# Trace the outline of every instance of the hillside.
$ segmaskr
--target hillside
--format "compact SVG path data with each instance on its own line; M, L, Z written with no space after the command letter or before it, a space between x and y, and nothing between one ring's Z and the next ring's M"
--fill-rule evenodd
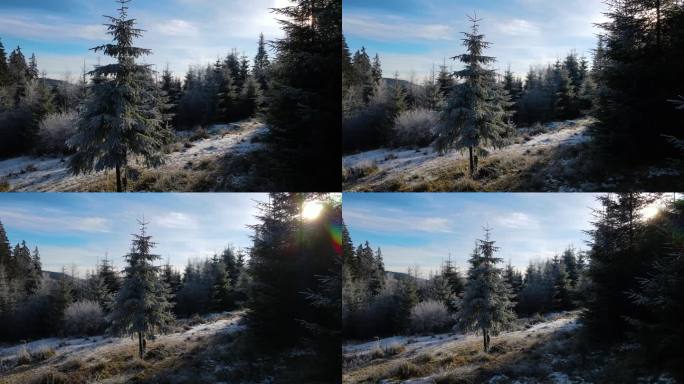
M478 335L453 333L424 336L399 336L343 346L344 362L343 384L377 382L382 383L423 384L485 383L490 384L579 384L616 382L624 382L624 376L617 376L613 371L621 369L621 359L615 358L622 352L595 350L591 352L591 360L587 360L586 351L577 350L576 344L582 325L577 311L552 314L539 318L520 319L513 330L492 338L492 348L490 354L482 353L482 337ZM656 377L643 376L638 379L639 383L676 384L675 380L666 375Z
M242 311L233 313L217 314L179 324L173 332L160 336L148 343L148 351L144 360L137 358L137 341L132 338L119 338L102 336L74 338L54 338L38 340L23 344L0 348L0 384L39 383L107 383L156 382L168 380L171 374L176 381L205 380L213 382L230 370L230 367L209 358L203 352L209 348L213 354L228 345L219 346L213 345L217 338L239 333L245 329L240 323L243 315Z
M133 190L162 191L166 190L227 189L231 188L238 190L250 187L249 170L239 166L233 167L233 173L224 174L222 179L218 180L210 175L211 171L222 172L226 167L219 160L248 158L264 146L260 142L260 137L267 132L267 126L258 120L247 120L232 124L214 125L201 135L181 132L177 134L177 140L169 149L165 159L165 164L159 168L135 172L131 180ZM40 157L24 156L0 161L0 178L9 183L9 191L94 191L111 190L110 184L115 183L113 179L113 171L74 176L69 172L68 165L69 157L60 157L44 156ZM131 161L131 168L136 169L135 161ZM228 186L219 186L220 181Z
M535 128L520 128L509 144L501 148L488 148L489 156L480 159L478 171L473 179L469 179L466 152L450 151L444 155L439 154L432 146L417 148L385 148L343 156L344 191L542 191L546 192L597 191L622 190L626 185L632 188L650 185L653 191L674 189L682 184L679 171L671 165L647 166L632 169L630 174L619 174L605 178L606 167L596 167L589 158L590 126L594 122L591 117L551 123Z

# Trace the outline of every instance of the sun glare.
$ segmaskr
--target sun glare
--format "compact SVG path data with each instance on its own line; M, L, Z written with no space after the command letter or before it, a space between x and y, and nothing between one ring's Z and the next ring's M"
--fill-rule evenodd
M661 208L659 203L653 203L643 208L641 212L642 217L646 220L649 220L656 216L659 213Z
M322 202L318 201L307 201L303 203L302 213L302 217L307 220L313 220L318 218L323 208Z

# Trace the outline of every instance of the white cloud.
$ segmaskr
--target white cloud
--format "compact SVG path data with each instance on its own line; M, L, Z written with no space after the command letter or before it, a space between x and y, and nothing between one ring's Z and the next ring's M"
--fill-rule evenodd
M111 224L108 219L101 217L95 217L71 215L61 211L58 215L47 211L38 213L22 209L5 209L0 212L0 217L5 218L12 222L13 226L24 229L35 230L51 233L60 233L68 231L74 231L96 233L105 233L111 231Z
M498 30L502 33L506 35L521 37L522 36L538 35L540 32L540 28L535 24L529 21L521 19L511 19L513 20L504 21L497 25Z
M383 215L384 212L350 208L343 210L344 220L357 228L387 232L421 232L444 233L449 233L453 232L451 222L447 218L430 216L418 216L402 212L394 212L390 215Z
M496 218L495 223L501 226L512 229L534 229L539 228L539 224L538 220L527 214L520 212L513 212L513 213L501 215Z
M381 20L367 15L351 15L345 14L343 21L343 29L345 34L352 36L362 36L366 38L375 39L386 41L407 40L453 40L455 35L451 26L443 24L425 23L416 23L408 21L400 17L387 16L386 19Z
M175 36L173 37L182 36L190 36L194 37L199 35L199 29L195 25L190 22L184 20L178 19L173 19L160 23L155 24L153 28L156 28L160 34L167 36Z
M194 217L185 213L179 212L170 212L155 219L156 224L163 228L180 229L188 230L189 229L193 229L198 227L198 220Z
M61 41L71 39L77 39L89 41L103 40L106 36L104 27L100 25L79 24L68 22L63 19L54 17L50 20L37 17L12 14L0 15L0 34L21 36L23 38L53 41Z

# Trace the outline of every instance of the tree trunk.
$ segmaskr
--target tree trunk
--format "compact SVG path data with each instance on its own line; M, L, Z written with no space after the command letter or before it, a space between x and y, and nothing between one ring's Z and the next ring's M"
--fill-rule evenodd
M117 192L123 192L122 186L121 173L121 169L119 164L117 164L116 167L116 178L117 188Z
M142 332L138 332L139 344L139 355L141 359L143 358L144 350L143 343L143 339Z
M484 352L487 353L489 352L490 344L490 339L489 330L486 328L482 328L483 334L483 340L484 348Z
M473 178L475 172L474 167L475 167L474 162L473 151L473 147L471 146L472 147L468 147L469 151L469 161L470 177Z

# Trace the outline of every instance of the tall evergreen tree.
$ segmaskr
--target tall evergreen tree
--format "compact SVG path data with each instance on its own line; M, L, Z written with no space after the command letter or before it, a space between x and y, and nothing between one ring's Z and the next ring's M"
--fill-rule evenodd
M270 63L267 51L263 33L261 33L259 38L258 47L257 53L255 57L252 72L253 76L260 86L262 91L266 91L268 88L268 72L270 67Z
M470 174L472 178L476 171L476 151L482 155L486 154L485 146L500 147L504 142L504 137L511 131L512 127L508 122L509 112L505 111L509 105L495 81L495 72L485 67L496 60L495 58L483 55L483 51L490 45L479 32L479 19L471 17L472 25L471 33L464 33L463 45L467 48L467 53L453 57L465 64L465 69L456 72L456 76L465 80L450 96L441 117L443 124L440 125L438 132L437 149L443 153L452 148L459 149L468 149Z
M462 276L457 269L453 266L450 256L442 267L441 276L445 283L447 288L446 297L442 299L445 303L451 312L456 312L459 308L460 297L462 294L465 288Z
M67 275L65 267L62 267L61 273L59 277L57 287L51 294L51 313L50 317L53 322L52 327L57 331L61 330L63 322L64 312L69 305L73 302L73 276Z
M9 264L11 255L11 250L9 241L7 235L6 231L1 221L0 222L0 265L4 265L6 269Z
M272 42L278 57L272 71L272 85L267 98L268 109L265 120L271 125L270 138L274 152L275 168L296 190L334 190L339 189L341 174L329 170L338 166L341 152L341 142L339 136L341 129L341 75L342 34L341 29L342 3L338 0L296 0L293 5L275 10L276 14L286 19L280 21L286 37ZM305 167L310 170L307 175L301 172ZM312 169L311 164L319 165ZM311 187L315 181L316 188Z
M588 272L592 287L585 304L587 309L584 313L583 320L589 332L596 341L618 341L630 328L625 318L638 318L637 311L625 293L636 288L636 277L640 276L650 264L653 254L650 250L640 248L638 240L645 230L642 216L643 208L652 202L653 196L636 193L622 193L614 195L602 195L597 198L601 205L600 209L594 211L593 229L587 232L591 236L589 256L590 260Z
M35 54L34 52L30 57L28 66L27 73L29 79L32 80L38 79L39 75L40 75Z
M470 267L461 309L458 319L460 328L466 331L481 331L483 336L484 351L488 354L490 345L490 335L496 335L503 329L508 326L515 317L510 299L510 292L502 277L502 271L495 265L503 260L493 255L499 248L494 245L495 241L490 240L490 229L485 229L485 240L478 239L476 247L469 261Z
M40 289L42 281L42 265L40 259L40 254L37 246L36 246L31 256L31 259L26 278L25 284L25 288L28 295L34 294Z
M382 81L382 69L380 59L378 54L376 52L376 54L373 59L372 63L371 72L371 76L373 83L374 87L378 87L379 86L381 81Z
M110 330L116 334L138 336L138 342L139 357L143 358L145 352L146 338L151 337L156 333L165 331L173 317L170 311L170 304L168 300L168 292L161 280L159 274L159 267L152 264L161 257L150 252L157 245L151 240L151 236L147 234L146 227L148 223L144 221L139 221L140 229L138 234L134 234L130 253L124 256L128 264L124 270L125 274L121 288L116 297L112 312L109 316L111 323Z
M215 254L211 264L212 283L211 296L211 309L214 311L223 311L228 309L232 309L233 305L232 285L234 284L230 279L226 266L219 256Z
M102 51L106 55L117 59L116 63L96 67L90 74L93 78L91 96L87 101L79 121L78 131L70 141L76 152L70 161L70 168L75 174L114 168L116 172L117 192L124 191L124 179L121 172L126 170L130 155L142 160L146 166L159 166L163 160L161 148L168 141L170 133L164 123L162 112L162 106L155 88L151 87L152 81L150 66L145 64L136 64L135 60L152 52L148 49L133 46L133 39L142 36L143 30L136 28L136 20L128 18L128 3L133 0L116 0L120 5L118 17L106 16L108 33L113 36L113 43L96 47L91 50L97 52Z
M440 67L439 73L437 78L437 82L441 93L443 98L447 98L452 90L454 85L454 81L453 74L447 68L446 63L443 63Z
M3 86L9 84L9 70L6 51L0 38L0 86Z
M9 82L12 87L12 99L15 106L19 105L20 101L26 96L28 77L28 66L20 47L18 46L15 50L10 53L8 65Z

